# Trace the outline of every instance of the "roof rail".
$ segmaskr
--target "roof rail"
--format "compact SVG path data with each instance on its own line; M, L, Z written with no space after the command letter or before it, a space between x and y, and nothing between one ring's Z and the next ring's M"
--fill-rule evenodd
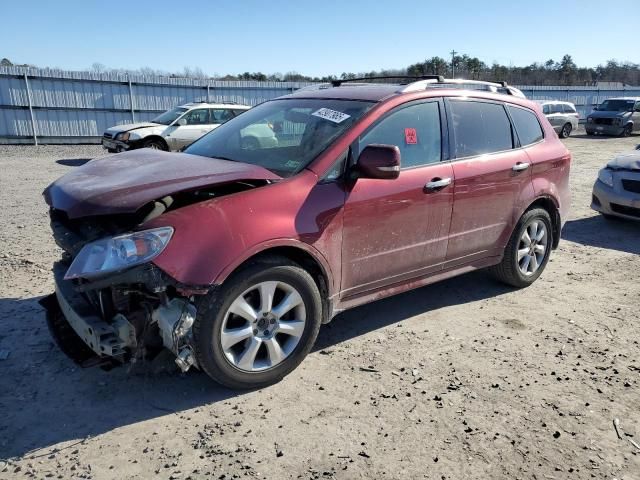
M386 76L364 77L354 78L348 79L332 80L330 84L334 87L340 87L343 83L360 82L365 81L365 83L370 83L371 80L386 80L390 79L397 80L403 79L404 80L434 80L439 81L445 79L439 75L407 76L408 75L400 76L395 76Z
M404 93L418 91L433 87L443 87L447 85L473 85L484 86L487 90L498 93L498 89L502 89L506 93L518 97L525 98L524 94L519 89L510 86L504 81L496 82L475 80L459 79L447 79L440 77L438 80L428 79L417 81L405 86L398 90L399 93Z

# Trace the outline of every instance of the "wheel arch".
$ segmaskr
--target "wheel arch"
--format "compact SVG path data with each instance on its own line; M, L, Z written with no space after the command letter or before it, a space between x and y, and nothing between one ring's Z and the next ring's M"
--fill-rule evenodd
M537 198L527 206L527 208L522 212L524 213L535 208L541 208L545 210L549 213L552 223L553 242L552 245L553 249L557 248L559 244L561 233L561 221L558 202L553 197L547 196L543 196Z
M248 256L241 261L227 267L215 280L214 284L221 284L232 274L254 263L279 257L283 257L299 265L312 276L320 292L323 305L323 323L327 323L332 318L333 308L333 279L329 265L319 253L314 251L307 244L289 243L283 244L269 244L253 250Z
M166 151L170 151L169 145L168 144L165 138L161 136L156 134L152 134L144 137L139 141L141 146L144 147L145 144L149 141L160 141L164 146L166 150Z

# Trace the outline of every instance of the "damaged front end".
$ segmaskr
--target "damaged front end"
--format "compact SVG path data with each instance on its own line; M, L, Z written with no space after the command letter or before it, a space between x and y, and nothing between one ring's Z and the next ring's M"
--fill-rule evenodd
M192 345L191 329L196 317L195 297L208 291L208 287L181 285L149 261L159 254L170 238L172 231L170 227L130 233L131 223L140 219L107 216L69 220L63 212L51 208L51 222L56 242L64 251L63 258L54 264L55 293L40 301L46 310L48 326L60 349L81 366L110 366L154 358L164 347L176 354L176 363L183 372L197 365Z

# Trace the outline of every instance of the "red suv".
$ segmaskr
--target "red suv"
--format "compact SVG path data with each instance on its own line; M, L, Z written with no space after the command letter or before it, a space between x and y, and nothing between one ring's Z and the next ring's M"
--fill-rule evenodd
M64 176L45 189L55 239L65 252L54 268L57 293L43 300L50 328L61 349L81 365L113 364L149 358L163 348L171 349L183 371L194 365L224 385L236 388L260 387L277 381L293 370L313 347L320 325L346 309L486 266L498 279L521 289L538 279L558 242L569 205L568 181L571 156L539 109L508 85L443 79L435 76L406 84L354 84L338 82L265 102L205 135L179 154L145 149L98 158ZM251 131L273 131L274 141L267 145L251 141Z

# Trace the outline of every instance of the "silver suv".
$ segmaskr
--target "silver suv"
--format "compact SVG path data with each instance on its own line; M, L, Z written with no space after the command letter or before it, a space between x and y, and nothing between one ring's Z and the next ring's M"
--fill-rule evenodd
M578 129L579 116L573 103L558 101L540 101L544 114L556 132L561 138L565 138L569 137L572 131Z

